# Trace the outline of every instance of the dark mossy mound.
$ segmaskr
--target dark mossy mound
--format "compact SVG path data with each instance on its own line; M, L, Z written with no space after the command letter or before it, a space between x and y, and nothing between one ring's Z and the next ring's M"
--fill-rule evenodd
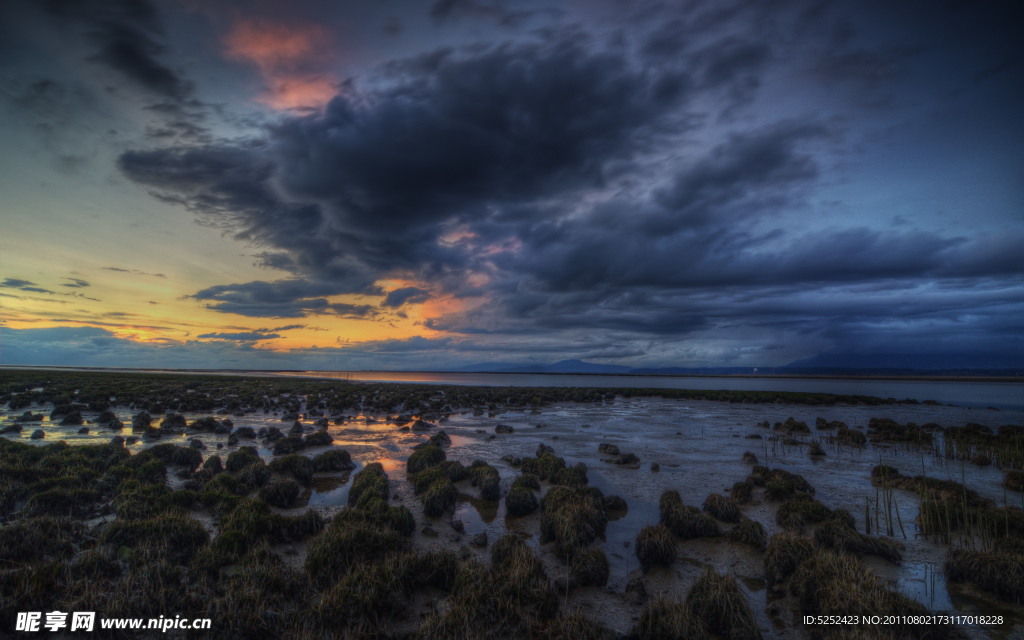
M469 477L469 471L459 461L446 461L446 462L430 467L410 477L410 481L414 484L414 490L417 495L422 494L431 484L440 479L445 478L454 483Z
M986 552L977 552L964 549L950 549L945 560L944 571L947 580L951 582L968 582L993 593L1005 600L1018 603L1024 602L1024 549L1018 548L998 549Z
M340 449L333 449L314 456L312 462L314 472L349 471L357 467L352 461L350 455L347 451Z
M730 496L737 504L748 504L752 499L753 485L749 482L745 481L742 481L734 483Z
M776 522L782 527L799 531L807 524L822 522L832 516L832 511L822 503L806 494L801 494L796 497L784 501L779 507L776 513Z
M763 525L756 521L745 517L741 522L734 527L728 534L729 540L749 545L763 551L766 547L767 541L767 535Z
M433 445L429 445L421 448L413 453L409 458L407 462L407 470L410 475L419 473L429 468L445 462L446 458L445 452L439 447Z
M229 455L225 463L225 469L230 472L237 472L260 460L258 453L255 447L249 446L244 446Z
M326 429L321 429L314 432L303 437L303 443L305 447L330 446L333 442L333 438Z
M864 446L867 441L867 437L863 432L842 426L837 429L836 439L838 442L860 446Z
M661 525L644 527L638 535L635 543L636 549L636 555L642 567L645 572L656 566L669 567L676 559L675 539L671 530L663 524Z
M711 637L703 623L684 602L660 596L647 602L642 611L636 625L634 633L638 640L711 640Z
M508 493L505 498L506 508L509 515L517 517L521 517L534 512L539 506L537 499L532 490L522 485L514 484Z
M553 487L541 501L541 520L540 525L541 543L555 542L554 551L559 558L570 559L577 552L587 547L606 531L607 517L604 506L604 496L598 489L587 487L560 487Z
M262 487L259 492L259 497L271 505L280 508L288 508L292 506L301 491L299 483L291 479L285 479L272 482Z
M350 507L359 504L362 499L378 499L386 501L390 495L387 476L380 463L370 463L354 476L348 497L348 503Z
M498 470L494 467L482 461L478 460L473 462L468 471L469 476L471 480L471 484L480 488L481 499L496 501L500 499L500 478Z
M960 636L958 629L951 625L908 624L905 618L916 616L928 618L929 610L911 598L888 587L884 581L872 572L862 567L855 557L820 549L809 556L794 573L789 590L796 597L801 615L848 616L879 616L885 623L877 625L862 624L858 629L868 637L902 639L940 639ZM841 637L842 627L832 626L812 627L824 637Z
M747 481L753 485L766 487L765 497L773 501L781 501L790 499L799 495L814 495L814 488L802 476L780 469L771 470L762 466L755 466Z
M269 466L272 472L285 475L289 475L302 485L307 486L312 482L314 467L311 460L299 454L289 454L289 455L274 459Z
M523 541L510 534L498 540L492 547L490 568L472 560L461 566L455 578L448 606L427 618L412 637L421 640L433 640L437 638L476 638L486 629L486 635L496 638L532 637L529 632L544 628L554 620L558 606L558 597L546 576L541 563Z
M811 431L807 424L801 421L796 421L794 418L790 417L784 422L775 423L773 430L782 432L788 435L797 434L810 434Z
M513 483L513 487L520 486L528 488L535 491L539 491L541 488L539 480L535 474L529 473L522 473Z
M66 560L76 553L91 539L87 527L79 521L48 516L20 520L0 527L0 567L5 567L44 560Z
M758 640L762 637L753 613L735 578L731 576L723 576L711 567L707 567L691 588L687 597L686 604L696 618L700 620L718 637L734 640Z
M668 527L672 533L684 539L688 539L721 536L721 531L715 520L695 507L684 505L678 492L674 491L665 491L660 498L660 523Z
M127 520L119 519L107 525L100 536L101 542L131 548L163 548L178 557L188 559L209 543L209 535L200 522L182 513L168 512L151 518L140 520Z
M874 442L905 443L928 445L932 443L933 438L932 434L913 423L902 425L890 419L884 418L870 418L868 426L868 439Z
M570 563L570 577L574 585L581 587L588 586L603 587L607 584L610 568L606 555L602 549L595 547L590 547L575 554Z
M536 458L523 458L521 468L522 473L531 473L536 475L542 480L552 480L559 471L568 468L564 459L554 455L550 448L542 444L538 449Z
M445 477L434 482L427 488L422 497L424 512L427 516L436 517L443 515L444 513L453 509L458 499L458 493L453 483Z
M736 523L740 522L742 515L736 502L719 494L710 494L703 504L703 511L723 522L732 523Z
M813 542L809 537L790 532L783 532L771 536L766 549L764 558L766 573L766 581L768 586L784 583L796 570L801 563L812 555L814 548Z
M284 516L271 512L267 503L260 498L243 498L237 506L220 524L221 534L215 540L213 544L214 549L220 552L240 556L259 541L266 541L273 544L303 539L316 533L324 528L324 520L316 511L309 511L297 516Z
M851 523L840 517L829 518L815 530L814 538L815 544L821 548L861 555L876 555L891 562L898 564L902 559L901 545L893 540L868 536L855 531Z
M321 533L310 541L305 566L307 574L320 584L328 584L341 577L358 565L382 561L390 554L408 548L408 542L406 538L391 528L380 523L362 522L347 520L335 520Z

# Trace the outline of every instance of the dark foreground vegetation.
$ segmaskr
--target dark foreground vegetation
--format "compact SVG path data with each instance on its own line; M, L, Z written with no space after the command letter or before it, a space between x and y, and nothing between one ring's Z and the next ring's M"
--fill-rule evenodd
M565 606L570 591L603 589L609 582L609 561L601 545L610 519L627 504L589 485L586 464L572 465L543 443L533 456L506 460L519 474L503 487L497 468L482 459L466 465L447 456L451 438L428 421L462 408L482 413L563 401L602 402L626 395L693 397L741 402L852 403L862 400L836 396L659 390L470 388L265 378L7 371L0 374L0 398L20 414L12 426L35 429L44 406L54 422L108 429L109 443L72 446L59 442L40 446L0 437L0 630L13 629L16 611L96 611L107 617L157 617L167 614L214 620L209 638L461 638L594 639L616 637L616 632ZM676 490L662 493L658 521L638 531L631 549L644 573L680 566L687 541L713 540L763 560L772 623L784 626L779 603L802 615L922 615L928 611L863 566L867 556L898 565L905 550L894 534L905 526L950 546L944 570L949 581L970 583L1010 603L1024 601L1024 516L1019 508L996 505L958 482L902 475L894 467L876 466L870 477L881 493L862 533L849 511L828 508L805 477L763 465L748 451L749 476L693 505ZM486 559L440 547L425 552L412 543L422 522L394 499L395 482L380 463L370 463L349 479L348 506L328 520L315 510L296 508L318 472L349 473L357 468L346 451L333 446L328 424L352 413L385 414L397 429L431 431L406 461L407 480L427 519L450 518L461 492L494 504L503 497L509 518L536 518L542 556L513 534L491 541ZM642 577L625 587L637 614L622 635L636 640L701 639L759 640L764 633L737 578L707 566L682 598L646 593ZM791 418L772 427L776 438L813 438L858 448L870 443L927 448L955 459L990 451L995 465L1007 467L1005 487L1020 491L1021 428L949 428L872 419L868 434L820 419L814 429ZM908 624L860 628L867 638L915 639L960 637L955 626ZM242 445L223 457L211 449L160 442L164 434L217 432ZM282 414L282 428L235 428L227 416L254 412ZM921 513L900 515L885 498L895 491L916 492ZM743 510L757 501L773 504L775 536ZM636 465L636 457L602 444L611 464ZM810 638L843 638L848 629L810 626ZM149 447L131 455L123 436L149 439ZM133 412L132 425L121 424L111 409L127 407ZM269 465L248 442L274 451ZM307 551L302 562L285 562L296 547ZM187 421L183 412L219 415Z
M351 383L333 380L165 374L5 370L0 372L0 404L8 402L12 411L48 402L54 405L53 415L65 417L81 411L104 411L114 404L144 410L153 415L169 412L201 412L222 409L227 413L282 410L298 411L298 396L312 396L310 406L322 408L326 415L361 409L367 412L386 413L398 410L411 415L439 416L454 409L467 408L491 410L539 406L556 402L599 402L617 397L659 397L671 399L704 400L743 403L775 403L813 405L855 404L876 405L918 402L864 396L787 392L615 388L485 387L374 383Z

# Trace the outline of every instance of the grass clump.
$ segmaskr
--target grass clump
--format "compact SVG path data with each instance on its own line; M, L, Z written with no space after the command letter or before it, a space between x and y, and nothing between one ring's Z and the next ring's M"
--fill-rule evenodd
M544 573L543 565L522 540L512 535L505 535L492 546L490 568L472 560L460 567L453 583L449 604L444 610L429 617L412 637L423 640L439 638L478 638L482 637L503 638L531 637L530 630L540 628L556 616L559 598Z
M749 518L744 518L741 522L734 527L728 534L728 538L732 541L750 545L761 551L765 550L767 543L767 534L762 524Z
M730 496L735 503L740 504L747 504L751 502L752 498L753 486L750 482L745 481L742 481L734 483Z
M500 478L498 470L494 467L480 460L473 462L468 471L472 486L480 487L481 499L496 501L500 499Z
M355 469L355 465L352 461L350 455L347 451L340 449L333 449L317 455L312 459L313 472L344 471L348 471Z
M513 488L517 486L522 486L535 491L539 491L541 487L538 477L532 473L522 473L513 483Z
M607 583L610 571L609 563L603 550L596 547L590 547L575 554L570 563L570 576L573 583L577 586L593 586L604 587Z
M821 522L831 517L832 511L821 502L805 494L801 494L791 499L784 501L779 507L776 513L776 522L782 527L799 531L805 524Z
M257 462L261 462L256 448L251 446L244 446L228 455L225 465L226 470L233 473L240 471L249 466Z
M669 567L676 559L675 539L670 529L661 523L656 526L649 526L642 529L638 535L635 543L636 549L636 555L642 567L645 572L656 566Z
M956 629L946 625L907 624L898 616L927 616L929 612L927 608L909 597L888 587L885 582L872 572L862 567L855 557L826 550L818 550L809 556L795 573L791 581L790 590L797 600L802 615L839 615L880 616L884 619L889 616L897 616L892 624L862 626L861 630L870 637L900 639L934 639L947 638L956 634ZM842 637L842 627L818 627L814 629L822 637Z
M316 512L311 510L299 516L284 516L271 512L267 502L259 498L243 498L236 507L220 524L221 533L214 541L213 546L215 550L238 557L259 542L264 541L275 544L291 540L300 540L316 533L324 528L323 518Z
M715 520L695 507L684 505L678 492L669 490L664 492L660 499L660 523L666 526L673 533L683 539L689 539L721 536L721 531Z
M327 585L341 578L357 565L379 562L383 560L390 554L406 549L408 544L403 536L389 527L375 523L335 519L328 528L311 540L305 564L305 571L315 583Z
M1019 603L1024 601L1024 554L1021 549L1005 549L997 548L991 551L979 552L963 549L949 549L944 565L944 570L947 580L954 582L969 582L982 589L989 591L1006 600Z
M440 447L433 445L427 445L413 452L410 456L407 462L407 470L410 475L419 473L429 468L445 462L446 458L445 452Z
M428 487L423 496L422 500L425 514L431 517L437 517L454 508L458 498L458 494L454 484L446 477L436 481Z
M897 565L903 559L899 543L885 538L874 538L858 532L854 529L851 523L840 518L831 518L815 529L814 539L815 544L821 548L861 555L876 555Z
M289 475L302 485L307 486L311 484L314 471L314 466L311 460L299 454L290 454L279 458L274 459L269 465L270 471L285 475Z
M541 520L540 525L541 543L554 542L557 556L563 559L570 559L578 551L585 548L605 532L607 517L604 506L604 496L597 488L563 487L559 486L551 489L541 502Z
M166 549L168 553L183 559L189 559L198 551L209 543L209 535L200 522L180 512L168 512L143 520L116 520L107 525L99 536L102 543L133 548Z
M742 516L736 502L719 494L710 494L703 504L703 510L722 522L733 523L737 523L741 521Z
M285 479L272 482L262 487L259 492L259 497L270 505L283 509L291 507L301 491L301 487L295 480L289 479Z
M305 447L330 446L333 442L333 438L325 428L314 432L303 437L303 443Z
M506 508L509 515L517 517L522 517L534 512L538 507L538 501L532 490L520 484L514 484L508 493L505 498Z
M710 640L710 636L702 621L694 615L690 607L678 600L669 599L662 595L655 599L648 601L644 607L637 622L634 632L638 640Z
M766 571L766 582L768 587L783 583L794 573L799 565L813 554L814 546L811 538L792 532L782 532L771 536L766 549L764 559Z
M43 516L17 521L0 527L0 567L31 563L48 559L63 560L73 555L88 540L88 530L84 524L75 520Z
M694 616L705 623L713 633L720 637L732 640L758 640L762 637L753 613L735 578L731 576L723 576L711 567L707 567L691 588L685 605L690 609Z
M350 507L357 505L364 496L368 499L377 498L385 501L390 497L387 476L380 463L370 463L353 477L352 484L348 496L348 503Z
M469 474L468 470L458 461L446 461L446 462L430 467L410 477L410 481L414 484L414 491L416 495L423 493L434 482L445 478L454 483L466 478Z
M774 469L769 472L764 480L765 494L768 499L774 501L782 501L791 499L797 496L814 495L814 488L802 476L780 469Z

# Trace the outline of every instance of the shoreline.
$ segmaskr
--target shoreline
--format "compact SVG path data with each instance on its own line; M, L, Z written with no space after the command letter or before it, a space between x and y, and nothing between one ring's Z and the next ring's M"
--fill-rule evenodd
M653 373L599 373L496 371L475 372L453 371L405 370L400 371L380 370L321 370L255 369L172 369L116 367L88 367L53 365L14 365L0 364L0 370L21 370L38 371L43 370L112 373L120 372L161 374L226 375L281 376L320 379L345 380L353 382L383 382L383 380L335 377L330 374L419 375L449 376L454 375L479 376L503 375L524 376L570 376L644 378L704 378L770 380L778 379L811 380L962 382L1024 384L1024 375L995 376L989 375L958 375L840 374L801 374L787 373L774 374ZM393 383L425 383L429 381L408 380Z

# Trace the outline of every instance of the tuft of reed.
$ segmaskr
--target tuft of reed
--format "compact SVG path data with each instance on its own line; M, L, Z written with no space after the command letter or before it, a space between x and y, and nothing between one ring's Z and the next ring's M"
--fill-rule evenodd
M793 575L799 565L814 553L814 545L810 537L791 532L782 532L771 536L767 545L764 558L766 573L766 583L769 588L783 583Z
M711 640L711 637L703 623L684 602L661 595L655 599L649 600L644 607L637 622L634 633L638 640Z
M443 449L435 445L427 445L411 453L407 463L407 470L410 475L419 473L429 468L445 462L446 456Z
M509 515L519 517L532 513L538 508L539 504L533 492L525 486L520 484L514 484L505 497L506 508Z
M944 565L944 572L949 582L969 582L980 588L991 592L1001 598L1018 604L1024 601L1024 551L1019 548L998 548L990 551L980 552L964 549L949 549Z
M739 523L742 517L742 515L736 502L719 494L710 494L703 504L703 511L711 515L722 522L733 523Z
M690 539L708 537L714 537L722 535L717 523L713 518L703 513L695 507L684 505L677 491L664 491L660 499L660 523L666 526L673 533L683 539Z
M711 567L706 567L701 575L691 588L687 597L686 604L696 618L702 621L717 636L734 640L760 640L762 636L753 613L735 578L731 576L723 576Z
M577 587L592 586L604 587L607 583L610 571L609 562L603 550L596 547L590 547L575 554L570 563L570 578Z
M662 524L662 525L644 527L639 533L635 542L636 555L642 568L645 572L656 566L669 567L676 559L675 539L670 529Z
M764 527L758 522L749 518L744 518L741 522L734 527L728 534L728 539L732 541L750 545L759 550L764 551L766 547L768 538Z
M842 615L877 616L888 622L883 625L862 625L860 630L871 637L887 639L919 639L948 638L959 634L954 626L934 624L912 624L913 615L928 619L928 609L909 597L888 587L884 581L872 572L862 567L856 557L824 549L816 551L805 560L792 577L790 591L796 598L802 615ZM818 627L813 630L823 637L842 637L840 627Z
M895 564L899 564L902 559L901 545L896 541L885 538L875 538L855 531L848 521L838 518L831 518L815 529L814 538L815 544L821 548L860 555L875 555Z

